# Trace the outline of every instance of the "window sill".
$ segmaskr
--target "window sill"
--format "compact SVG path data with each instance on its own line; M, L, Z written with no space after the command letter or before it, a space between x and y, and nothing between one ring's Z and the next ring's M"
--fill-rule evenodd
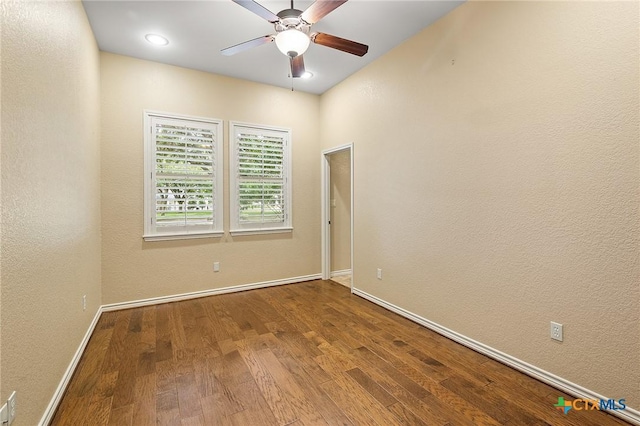
M225 232L219 231L214 232L193 233L179 234L165 234L143 235L143 239L148 242L155 241L180 240L196 239L209 238L218 238L223 236Z
M294 229L291 227L285 227L287 228L282 228L260 229L247 229L231 230L230 233L232 236L251 235L271 234L282 233L291 233Z

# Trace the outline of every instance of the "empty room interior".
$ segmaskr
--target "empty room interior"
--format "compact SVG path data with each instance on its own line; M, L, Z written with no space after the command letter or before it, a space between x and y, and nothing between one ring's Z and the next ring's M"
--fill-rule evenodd
M214 1L194 2L2 1L0 147L0 422L16 425L272 424L469 425L609 425L640 424L640 4L636 1L590 2L574 1L317 1ZM306 37L305 56L280 45L290 32ZM409 31L418 14L428 4L432 19ZM154 16L170 17L172 31L151 24ZM146 43L149 33L166 36L166 47ZM232 46L270 32L251 46ZM182 32L197 36L190 45Z

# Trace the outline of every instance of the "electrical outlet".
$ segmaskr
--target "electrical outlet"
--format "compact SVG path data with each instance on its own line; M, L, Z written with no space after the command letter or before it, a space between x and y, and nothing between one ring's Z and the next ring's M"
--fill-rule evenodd
M219 272L220 270L220 263L218 262L214 262L213 265L213 271L215 272Z
M8 425L12 424L16 416L16 408L17 410L16 403L16 393L14 390L7 401L8 415Z
M83 311L86 311L86 295L83 295L82 300L82 305Z
M377 268L377 278L378 280L382 280L382 270L381 268Z
M563 341L563 325L555 322L551 322L550 329L550 335L551 339L557 340L559 341Z

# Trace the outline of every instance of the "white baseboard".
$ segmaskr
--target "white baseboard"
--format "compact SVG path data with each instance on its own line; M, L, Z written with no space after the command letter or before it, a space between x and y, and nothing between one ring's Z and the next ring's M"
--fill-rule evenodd
M607 398L599 394L525 362L472 339L392 304L358 289L353 288L352 293L364 298L444 336L452 340L500 362L538 380L548 384L577 398L598 400ZM628 407L624 410L612 411L607 412L632 424L640 426L640 411Z
M345 270L341 270L333 271L330 273L330 278L344 276L353 274L351 269L343 269Z
M103 312L133 308L185 300L222 294L249 290L313 280L321 279L321 274L314 274L309 275L247 284L227 287L200 291L173 295L144 299L134 301L113 303L102 306Z
M60 402L77 366L92 335L102 313L102 307L99 307L82 340L63 376L56 390L39 423L40 426L46 426L51 422Z

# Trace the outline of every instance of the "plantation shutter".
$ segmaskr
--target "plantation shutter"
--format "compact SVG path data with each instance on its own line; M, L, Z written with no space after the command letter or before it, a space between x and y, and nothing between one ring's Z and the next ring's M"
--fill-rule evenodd
M286 131L236 126L234 134L236 214L236 228L260 230L284 227L288 226L288 212L290 208L290 201L287 182L288 138L290 134Z
M155 190L152 205L151 223L154 234L177 233L186 234L210 231L222 228L217 200L216 194L223 190L216 185L219 180L217 174L223 172L217 168L219 157L218 124L193 120L158 117L151 117L151 127L153 147L152 186Z

